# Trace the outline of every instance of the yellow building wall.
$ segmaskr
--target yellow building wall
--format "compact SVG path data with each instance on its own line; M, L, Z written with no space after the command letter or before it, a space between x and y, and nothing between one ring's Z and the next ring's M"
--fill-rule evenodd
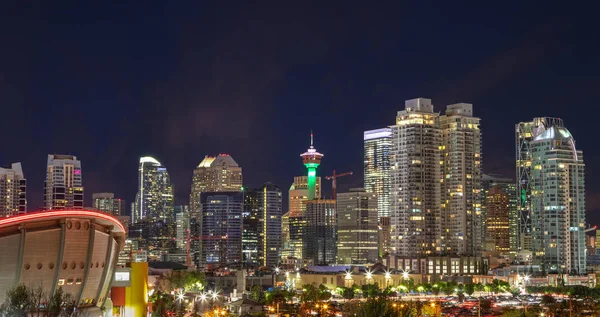
M131 265L131 286L126 288L126 298L125 317L142 317L147 315L148 299L148 262L133 262Z

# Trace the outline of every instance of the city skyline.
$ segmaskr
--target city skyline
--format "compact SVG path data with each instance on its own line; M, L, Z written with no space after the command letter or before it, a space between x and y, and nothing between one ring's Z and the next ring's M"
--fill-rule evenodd
M594 124L593 118L571 110L571 105L588 110L599 97L594 87L600 65L596 57L598 49L592 42L595 19L585 17L594 10L571 11L563 6L546 5L543 15L535 4L524 4L512 9L503 8L478 14L479 8L460 9L448 3L438 4L412 3L406 9L399 4L366 8L347 4L342 15L331 9L319 10L310 22L300 15L314 10L301 3L298 10L269 8L258 10L211 8L198 10L197 4L185 9L176 4L164 4L169 8L97 7L87 4L71 9L51 6L32 12L33 8L5 8L5 30L19 29L5 39L7 49L0 54L6 85L1 86L0 102L6 110L7 129L24 132L6 140L8 150L0 159L0 167L21 161L28 184L28 210L42 208L45 155L52 153L74 154L83 162L86 204L90 204L93 192L113 192L130 203L135 199L138 157L153 156L167 166L175 186L176 204L187 203L191 171L206 154L228 152L246 169L244 179L253 188L268 180L284 188L294 176L303 174L303 167L296 164L298 151L306 148L307 135L313 128L319 150L328 155L320 168L322 176L333 170L354 171L355 175L339 181L340 192L362 184L362 132L383 127L406 99L426 96L440 105L461 102L473 103L483 124L485 171L514 178L514 125L543 115L565 119L590 163L599 160L600 152L584 129ZM591 167L586 190L588 213L593 224L600 220L600 169ZM202 12L208 16L180 27L183 12ZM245 29L237 26L247 19L281 25L276 29L260 24ZM141 14L131 17L120 16L103 19L103 15L129 8ZM423 14L429 17L429 26L409 32L413 25L420 25ZM471 47L464 50L436 49L457 45ZM27 37L40 48L21 41ZM390 17L402 11L402 19ZM332 21L328 16L337 15L340 20ZM154 35L140 38L139 33ZM322 191L328 196L329 185Z

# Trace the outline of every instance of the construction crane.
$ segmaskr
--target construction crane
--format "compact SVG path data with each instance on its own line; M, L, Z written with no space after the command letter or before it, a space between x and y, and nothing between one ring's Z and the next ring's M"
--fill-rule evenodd
M332 180L332 196L334 200L337 198L337 187L336 182L338 177L353 175L353 172L348 172L337 174L336 175L336 171L334 168L333 173L331 176L328 176L324 177L328 180Z
M597 229L597 226L594 226L592 227L589 228L584 230L586 231L583 232L587 233L593 231Z
M191 241L206 240L221 240L228 239L228 235L222 236L205 236L191 237L190 231L191 230L187 229L187 234L186 238L181 239L177 238L172 238L173 240L180 241L184 241L186 245L186 265L188 268L192 268L191 252L190 248L191 244Z

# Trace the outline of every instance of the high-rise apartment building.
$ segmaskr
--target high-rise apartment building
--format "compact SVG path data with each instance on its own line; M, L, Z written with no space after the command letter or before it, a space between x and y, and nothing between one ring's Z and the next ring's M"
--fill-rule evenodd
M180 205L174 207L175 217L175 226L176 244L176 248L181 251L186 250L188 241L188 235L190 228L190 209L188 205Z
M150 222L162 220L165 224L172 224L174 221L174 196L173 185L170 180L169 174L166 168L161 165L159 161L151 157L141 157L139 162L138 189L134 206L134 210L132 214L132 224L147 218Z
M111 214L115 216L125 216L125 200L118 198L114 198L114 193L92 193L93 203L93 207L98 210L107 213Z
M574 274L586 274L585 229L585 196L584 165L582 151L576 149L574 137L564 126L555 124L547 127L541 127L537 130L529 144L529 149L532 157L529 183L531 192L531 223L533 240L532 247L534 264L539 264L545 272L552 272Z
M494 185L487 193L485 206L486 216L486 228L487 242L491 243L490 251L509 252L510 250L510 198L502 189L499 185Z
M378 256L378 194L366 192L363 188L359 189L351 189L346 193L338 193L336 210L337 220L337 264L360 264L375 263Z
M443 169L443 178L440 183L442 197L442 252L449 254L467 255L476 256L481 254L484 239L482 210L481 175L481 133L479 127L479 118L473 116L473 105L465 103L460 103L447 106L446 113L438 118L442 134L442 138L440 146L441 152L440 164Z
M0 168L0 217L5 217L21 213L25 213L27 211L26 188L26 180L23 173L21 163L12 163L11 168Z
M51 210L71 208L83 208L84 190L82 183L82 174L81 163L75 156L69 155L49 154L47 161L47 170L45 183L44 200L44 210Z
M481 199L481 134L479 128L479 118L473 117L472 105L463 103L448 106L444 115L435 113L430 99L418 98L406 101L404 110L398 111L395 125L390 127L392 131L392 141L390 158L391 244L391 253L403 256L417 256L437 254L468 255L479 255L483 242Z
M528 122L521 122L516 125L516 181L518 202L519 214L520 219L519 224L518 236L519 250L532 250L532 227L531 212L533 208L531 197L531 180L533 155L531 149L531 143L537 135L553 126L564 127L563 121L559 118L545 117L538 117Z
M390 153L392 142L392 129L388 128L383 128L364 132L364 187L367 192L375 193L378 198L378 220L381 232L378 236L379 242L379 255L389 252L390 232L389 220L390 214Z
M258 190L244 187L244 193L243 222L242 244L243 262L245 266L253 267L259 265L259 256L258 252L259 246L259 233L260 203Z
M324 265L336 263L337 251L337 244L336 201L327 199L317 199L306 202L306 211L304 216L305 222L305 226L302 234L303 240L303 260L311 259L315 265Z
M216 267L225 265L234 266L242 261L242 232L243 228L242 219L242 213L244 202L244 194L240 191L233 192L204 192L200 194L200 204L202 212L201 219L202 219L201 232L202 247L200 257L200 266L210 270Z
M390 160L390 194L391 208L390 213L391 235L391 244L390 253L403 256L414 256L429 255L441 251L441 187L440 183L443 170L443 163L441 155L442 135L439 125L439 116L433 112L433 106L430 99L419 98L406 101L404 110L398 111L395 125L390 127L392 131L392 140Z
M281 236L282 232L282 193L280 189L271 183L265 183L258 191L258 201L259 205L258 224L259 237L258 250L258 258L261 266L274 267L279 263L282 244Z
M206 156L194 170L190 198L190 206L193 216L197 216L199 209L199 196L201 192L242 191L242 169L234 159L229 154L220 154L215 157Z
M303 217L306 210L306 204L308 200L308 176L296 176L292 185L291 185L288 193L289 209L287 223L288 223L289 241L284 241L284 244L288 244L290 255L298 259L301 259L303 250L302 241L302 233L305 222ZM316 177L315 183L315 197L321 197L321 177Z
M489 191L492 187L497 186L508 196L509 202L509 237L510 253L515 254L518 252L518 239L519 219L520 221L516 184L512 178L507 178L497 174L482 174L482 180L483 196L487 197ZM483 213L485 216L486 222L484 222L484 228L487 228L487 201L483 200L486 204L483 205ZM483 236L490 237L486 232Z

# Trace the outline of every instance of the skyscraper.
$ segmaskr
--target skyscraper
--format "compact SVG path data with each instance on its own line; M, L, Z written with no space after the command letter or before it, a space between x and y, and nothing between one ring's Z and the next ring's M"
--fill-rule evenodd
M173 223L174 217L174 196L173 187L167 169L161 165L159 161L151 157L141 157L139 162L138 189L134 206L135 209L132 215L132 223L135 223L143 219L147 219L151 221L162 221L167 224Z
M26 189L26 180L23 173L21 163L12 163L11 168L0 168L0 217L4 217L27 212Z
M280 189L271 183L265 183L258 191L259 213L258 218L259 222L258 229L259 233L258 254L259 261L262 266L273 267L279 263L282 244L281 236L282 232L282 193Z
M176 248L181 251L186 250L187 244L191 241L187 241L188 236L188 232L190 228L190 209L188 205L180 205L174 207L175 216L175 220Z
M295 217L303 215L306 209L305 205L308 200L308 176L295 176L292 184L289 189L289 209L290 217ZM321 177L316 177L315 197L321 197Z
M337 244L336 202L335 200L321 199L309 200L306 204L306 212L304 216L306 223L302 236L303 238L303 260L311 259L315 265L324 265L336 263L337 251Z
M244 201L244 194L240 191L233 192L204 192L200 194L200 204L202 212L201 238L202 242L200 261L201 266L209 270L213 268L225 265L232 266L239 265L242 260L242 213Z
M520 221L518 233L519 250L532 250L532 233L531 212L533 209L531 197L531 182L532 164L533 158L530 144L536 136L553 126L564 127L563 121L559 118L545 117L538 117L528 122L521 122L516 125L516 180L518 203Z
M121 216L125 215L125 200L118 198L114 198L114 193L92 193L93 203L93 207L98 210L104 212L109 213L115 216Z
M440 165L443 169L443 182L437 182L441 185L442 203L442 251L449 254L468 255L476 256L481 254L484 239L483 232L481 181L481 133L479 127L479 118L473 116L473 105L465 103L460 103L447 106L445 115L440 116L439 120L442 136Z
M289 248L289 253L294 257L298 259L302 259L303 245L302 232L305 224L304 217L306 209L306 204L308 200L308 176L295 176L293 184L290 186L288 198L289 200L289 209L287 222L288 224L289 240L287 244ZM317 197L321 197L321 177L316 177L315 196Z
M258 190L246 187L244 187L244 193L243 222L242 247L243 259L244 265L252 267L259 265L259 257L258 253L259 245L259 223L260 213L259 209L260 203Z
M389 218L390 214L390 153L392 142L392 129L388 128L383 128L364 132L364 186L366 191L377 195L378 203L378 220L381 231L379 237L379 255L389 252L390 234Z
M530 176L531 203L532 213L530 214L533 240L533 256L534 264L539 264L545 272L552 272L574 274L582 274L586 272L585 231L585 194L584 167L582 151L576 149L574 137L563 125L551 125L537 130L529 144L530 151L532 158Z
M390 160L391 168L390 172L391 230L391 253L403 256L415 256L428 255L441 251L440 239L441 229L441 191L440 182L443 169L441 153L442 141L438 115L433 112L433 106L430 99L420 98L406 101L404 110L398 111L396 119L396 125L390 127L392 131L392 140Z
M195 169L193 173L192 186L190 197L190 206L193 218L198 215L199 207L199 197L200 193L205 192L238 191L242 191L242 169L230 155L226 154L220 154L215 157L206 156Z
M44 209L48 210L72 208L83 208L84 190L82 183L82 177L81 162L75 156L69 155L49 154L47 161L47 170L45 184L44 205Z
M495 185L487 192L486 203L486 224L487 242L491 243L490 251L509 252L510 250L510 216L510 198L502 189L499 185Z
M509 235L510 253L516 254L518 251L518 239L519 221L520 219L518 210L517 191L515 181L511 178L506 178L496 174L482 174L482 180L483 196L487 197L489 191L492 187L497 186L508 196L509 202ZM483 209L486 220L487 218L487 206L483 205ZM487 233L484 236L489 237ZM486 200L482 201L487 204ZM487 222L485 226L487 229Z
M375 263L378 256L378 196L374 193L369 193L362 189L351 189L346 193L338 193L336 210L337 220L337 264L360 264Z
M479 128L479 118L473 117L472 105L464 103L448 105L445 114L441 116L434 112L430 99L418 98L406 101L404 110L398 112L395 125L390 127L392 131L392 142L390 159L391 205L391 252L403 256L415 256L438 254L479 256L482 249L483 233L481 178L481 134Z
M312 200L319 197L316 196L317 188L316 190L317 179L317 175L316 171L320 164L321 160L324 155L320 153L314 148L313 143L313 135L311 131L311 145L307 151L300 155L303 159L303 163L307 169L307 178L308 200Z

